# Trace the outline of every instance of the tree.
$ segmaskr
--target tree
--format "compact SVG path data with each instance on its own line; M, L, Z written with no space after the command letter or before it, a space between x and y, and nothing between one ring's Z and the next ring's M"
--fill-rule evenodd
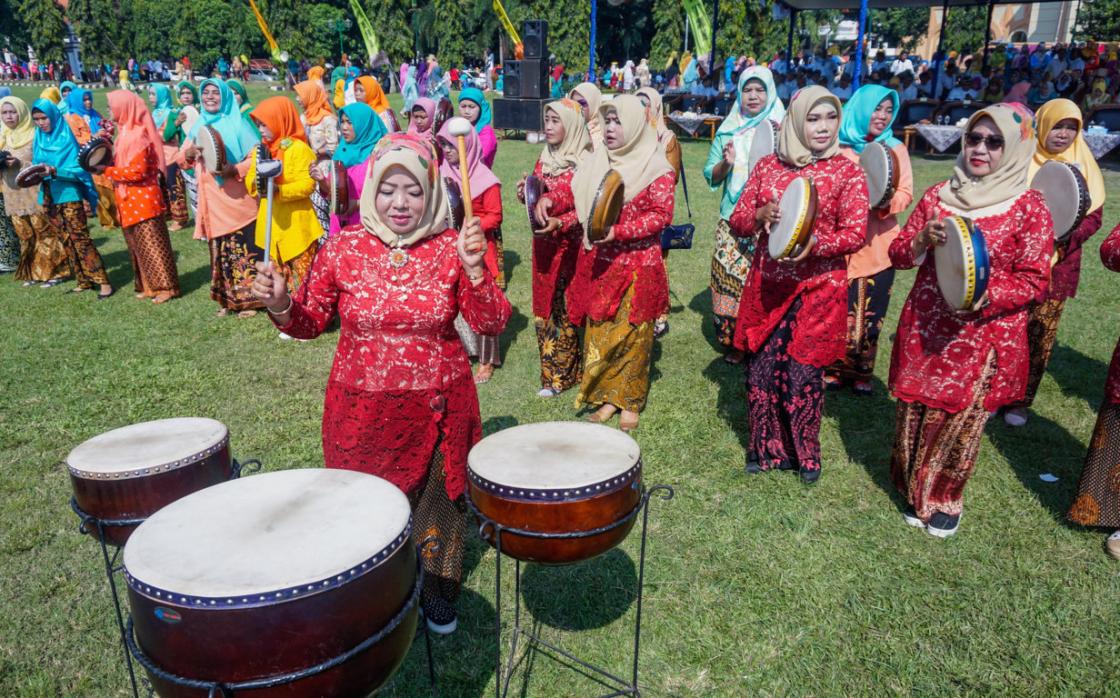
M557 61L564 64L566 72L586 72L588 65L588 59L590 35L589 20L590 4L585 0L531 0L519 13L520 19L545 19L548 23L548 51L555 56Z
M66 32L62 10L51 0L21 0L18 11L19 16L27 30L28 38L39 59L45 61L59 61L63 59L62 43Z
M21 52L30 41L30 34L27 26L19 15L19 0L0 0L0 48L7 48L15 52Z
M359 0L377 34L381 49L390 58L390 64L396 64L413 55L413 37L408 17L411 0ZM446 27L443 31L461 31L466 28Z
M467 57L473 53L473 43L470 39L473 32L470 22L470 9L469 0L433 0L434 16L434 26L442 29L435 33L435 52L442 64L447 68L462 65Z
M182 26L186 35L185 53L189 55L197 73L201 72L215 63L220 55L229 56L242 54L257 55L264 53L264 41L253 15L240 3L235 7L225 0L194 0L184 6Z
M975 51L982 52L985 35L985 24L987 20L987 8L980 6L975 7L952 7L949 12L947 21L942 28L943 35L942 48L946 51L956 51L962 54Z
M70 0L66 13L82 43L83 58L101 63L123 62L133 54L130 30L135 30L135 25L130 22L130 3L119 0ZM143 31L150 31L150 27L145 27Z
M664 69L671 55L679 52L683 46L683 30L684 14L682 6L679 0L653 0L652 8L653 24L653 35L650 51L650 63L652 71L660 71Z
M877 38L884 41L889 45L908 51L912 51L920 39L925 36L929 26L930 10L926 8L891 8L893 9L875 10L870 14L870 29L875 33ZM950 14L958 11L955 7Z
M1076 20L1076 28L1075 39L1083 41L1100 41L1113 39L1120 35L1120 0L1082 0Z

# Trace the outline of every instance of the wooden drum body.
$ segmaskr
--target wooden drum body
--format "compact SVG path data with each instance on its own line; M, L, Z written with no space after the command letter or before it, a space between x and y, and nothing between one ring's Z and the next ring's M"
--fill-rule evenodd
M163 675L218 683L233 696L362 697L381 687L401 664L411 645L418 624L420 587L407 498L390 483L374 476L345 470L303 469L269 473L226 483L187 497L160 511L141 526L125 548L123 559L138 656L160 696L205 697L208 691L186 686Z
M900 175L900 167L897 156L894 151L878 142L873 142L866 145L860 156L859 161L865 175L869 194L869 199L872 209L884 208L889 206L898 187Z
M576 563L607 551L623 541L633 527L642 497L640 448L630 436L609 427L576 422L551 422L513 427L487 437L473 448L468 459L469 497L477 513L495 525L483 526L483 535L491 545L496 545L496 527L501 527L501 552L518 560L554 564ZM536 537L558 534L569 537Z
M611 227L617 222L625 201L625 186L621 176L616 170L610 168L604 176L597 189L588 223L587 236L591 242L596 242L605 238L610 234Z
M230 454L228 429L220 421L204 418L172 418L136 424L113 430L89 439L72 450L66 460L74 494L74 505L84 513L102 522L101 527L86 525L87 531L96 537L101 530L106 544L122 546L142 520L169 504L189 494L228 480L237 473Z

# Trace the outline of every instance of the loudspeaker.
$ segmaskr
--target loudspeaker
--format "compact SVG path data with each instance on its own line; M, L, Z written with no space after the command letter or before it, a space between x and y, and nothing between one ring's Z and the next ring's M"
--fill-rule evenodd
M548 59L549 55L547 44L548 24L546 20L527 20L523 22L521 35L524 52L524 59Z
M535 60L507 61L503 67L503 96L517 98L528 98L535 99L548 97L550 93L550 86L548 64L546 60L533 59Z
M554 100L548 99L521 99L497 98L493 101L493 128L526 131L543 131L543 114L544 106Z

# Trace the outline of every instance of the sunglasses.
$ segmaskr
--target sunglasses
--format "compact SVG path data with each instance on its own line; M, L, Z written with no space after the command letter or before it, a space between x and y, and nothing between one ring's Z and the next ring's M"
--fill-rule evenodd
M983 142L989 150L999 150L1003 148L1005 141L1002 136L986 136L973 132L968 132L964 137L968 145L972 146L976 146Z

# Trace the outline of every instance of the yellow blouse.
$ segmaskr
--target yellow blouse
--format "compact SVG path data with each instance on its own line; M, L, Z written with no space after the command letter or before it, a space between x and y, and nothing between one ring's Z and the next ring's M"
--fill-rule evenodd
M317 159L310 147L301 140L288 140L281 144L282 149L283 173L274 183L272 241L271 257L283 263L298 257L316 240L324 234L310 198L316 184L310 175L310 168ZM265 248L266 224L266 192L257 192L256 173L257 154L255 149L250 157L251 161L245 180L249 195L261 197L255 230L255 240L258 247Z

